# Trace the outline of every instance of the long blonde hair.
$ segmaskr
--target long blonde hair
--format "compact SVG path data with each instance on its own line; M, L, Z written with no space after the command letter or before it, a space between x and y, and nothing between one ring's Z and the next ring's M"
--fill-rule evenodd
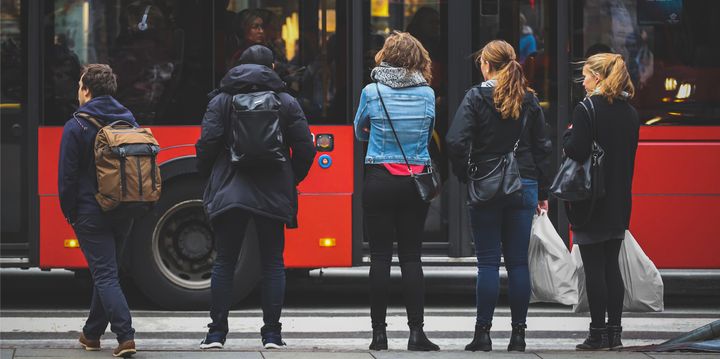
M598 86L599 93L607 98L608 102L612 103L613 99L622 97L633 98L635 90L631 80L625 63L621 55L609 53L600 53L592 56L587 59L584 64L591 73L599 79ZM627 93L627 97L622 93Z
M524 75L522 67L516 59L516 54L514 48L507 42L500 40L494 40L485 45L479 52L475 60L478 65L481 65L482 60L488 62L492 70L497 73L497 84L493 96L493 101L496 108L500 113L503 118L518 119L520 114L524 97L527 91L534 93L534 91L528 87L528 83Z
M407 32L394 31L386 40L383 47L375 56L377 66L382 62L386 62L394 66L402 67L410 71L419 71L428 83L432 81L431 60L428 52L418 40Z

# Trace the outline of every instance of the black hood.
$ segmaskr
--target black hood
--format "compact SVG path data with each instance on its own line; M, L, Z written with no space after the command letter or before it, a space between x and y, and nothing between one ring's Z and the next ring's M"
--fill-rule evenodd
M273 70L266 66L253 64L243 64L230 69L221 81L219 88L210 93L211 98L222 92L233 94L245 92L254 92L266 90L281 92L285 90L285 84Z
M77 112L86 113L93 117L101 120L106 123L111 123L120 120L126 121L135 125L136 121L132 113L124 106L111 96L106 95L93 98L78 109Z

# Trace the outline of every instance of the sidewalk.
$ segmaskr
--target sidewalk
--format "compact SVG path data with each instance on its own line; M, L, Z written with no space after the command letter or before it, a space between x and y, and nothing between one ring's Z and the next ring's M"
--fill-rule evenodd
M140 351L132 358L175 359L208 358L213 359L357 359L418 359L422 358L443 359L498 358L508 359L517 358L541 358L545 359L590 358L673 359L679 358L708 359L718 359L720 355L708 354L680 353L642 353L620 352L587 352L565 351L544 351L520 353L510 353L500 350L488 353L482 352L449 351L431 352L385 351L378 352L312 351L234 351L224 350L222 351ZM79 349L0 349L0 359L40 358L53 359L69 358L88 359L100 358L105 359L112 358L111 352L109 348L99 352L89 352Z

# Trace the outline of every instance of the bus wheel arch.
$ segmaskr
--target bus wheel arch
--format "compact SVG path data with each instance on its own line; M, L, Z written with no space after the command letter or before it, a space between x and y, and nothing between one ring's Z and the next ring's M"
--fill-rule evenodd
M136 285L151 301L168 310L198 310L209 309L210 301L210 275L215 254L211 228L202 205L202 196L205 181L194 172L172 171L178 175L163 177L163 193L155 208L138 222L135 226L132 239L131 274ZM234 276L233 302L238 302L244 298L255 288L260 277L259 251L254 227L251 223L246 234Z

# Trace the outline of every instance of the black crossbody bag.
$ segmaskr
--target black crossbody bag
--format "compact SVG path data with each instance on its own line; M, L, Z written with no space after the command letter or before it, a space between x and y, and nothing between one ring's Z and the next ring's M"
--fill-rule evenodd
M439 174L431 165L427 165L425 172L417 174L412 172L411 168L403 149L396 132L392 121L387 110L380 92L379 86L375 83L378 94L381 104L390 124L393 134L403 156L406 165L412 179L422 200L428 203L438 196L441 190L441 182Z
M582 163L565 156L556 176L550 188L550 193L564 202L568 215L571 211L571 203L590 200L590 207L585 219L581 222L573 222L570 215L568 217L572 225L578 227L585 225L589 220L592 214L597 200L605 196L604 173L603 163L604 155L604 151L597 141L596 112L591 98L588 98L589 106L585 104L585 101L580 102L587 114L591 125L592 140L591 147L591 155Z
M480 206L489 202L505 197L518 191L522 188L521 178L518 165L516 159L516 152L525 129L527 120L527 108L523 113L520 132L518 139L513 146L513 150L501 156L485 160L481 163L477 162L473 163L471 159L472 153L472 143L468 156L468 160L467 175L469 180L467 186L467 204L470 206ZM479 173L481 167L488 167L480 165L492 164L496 163L492 169L486 173Z

